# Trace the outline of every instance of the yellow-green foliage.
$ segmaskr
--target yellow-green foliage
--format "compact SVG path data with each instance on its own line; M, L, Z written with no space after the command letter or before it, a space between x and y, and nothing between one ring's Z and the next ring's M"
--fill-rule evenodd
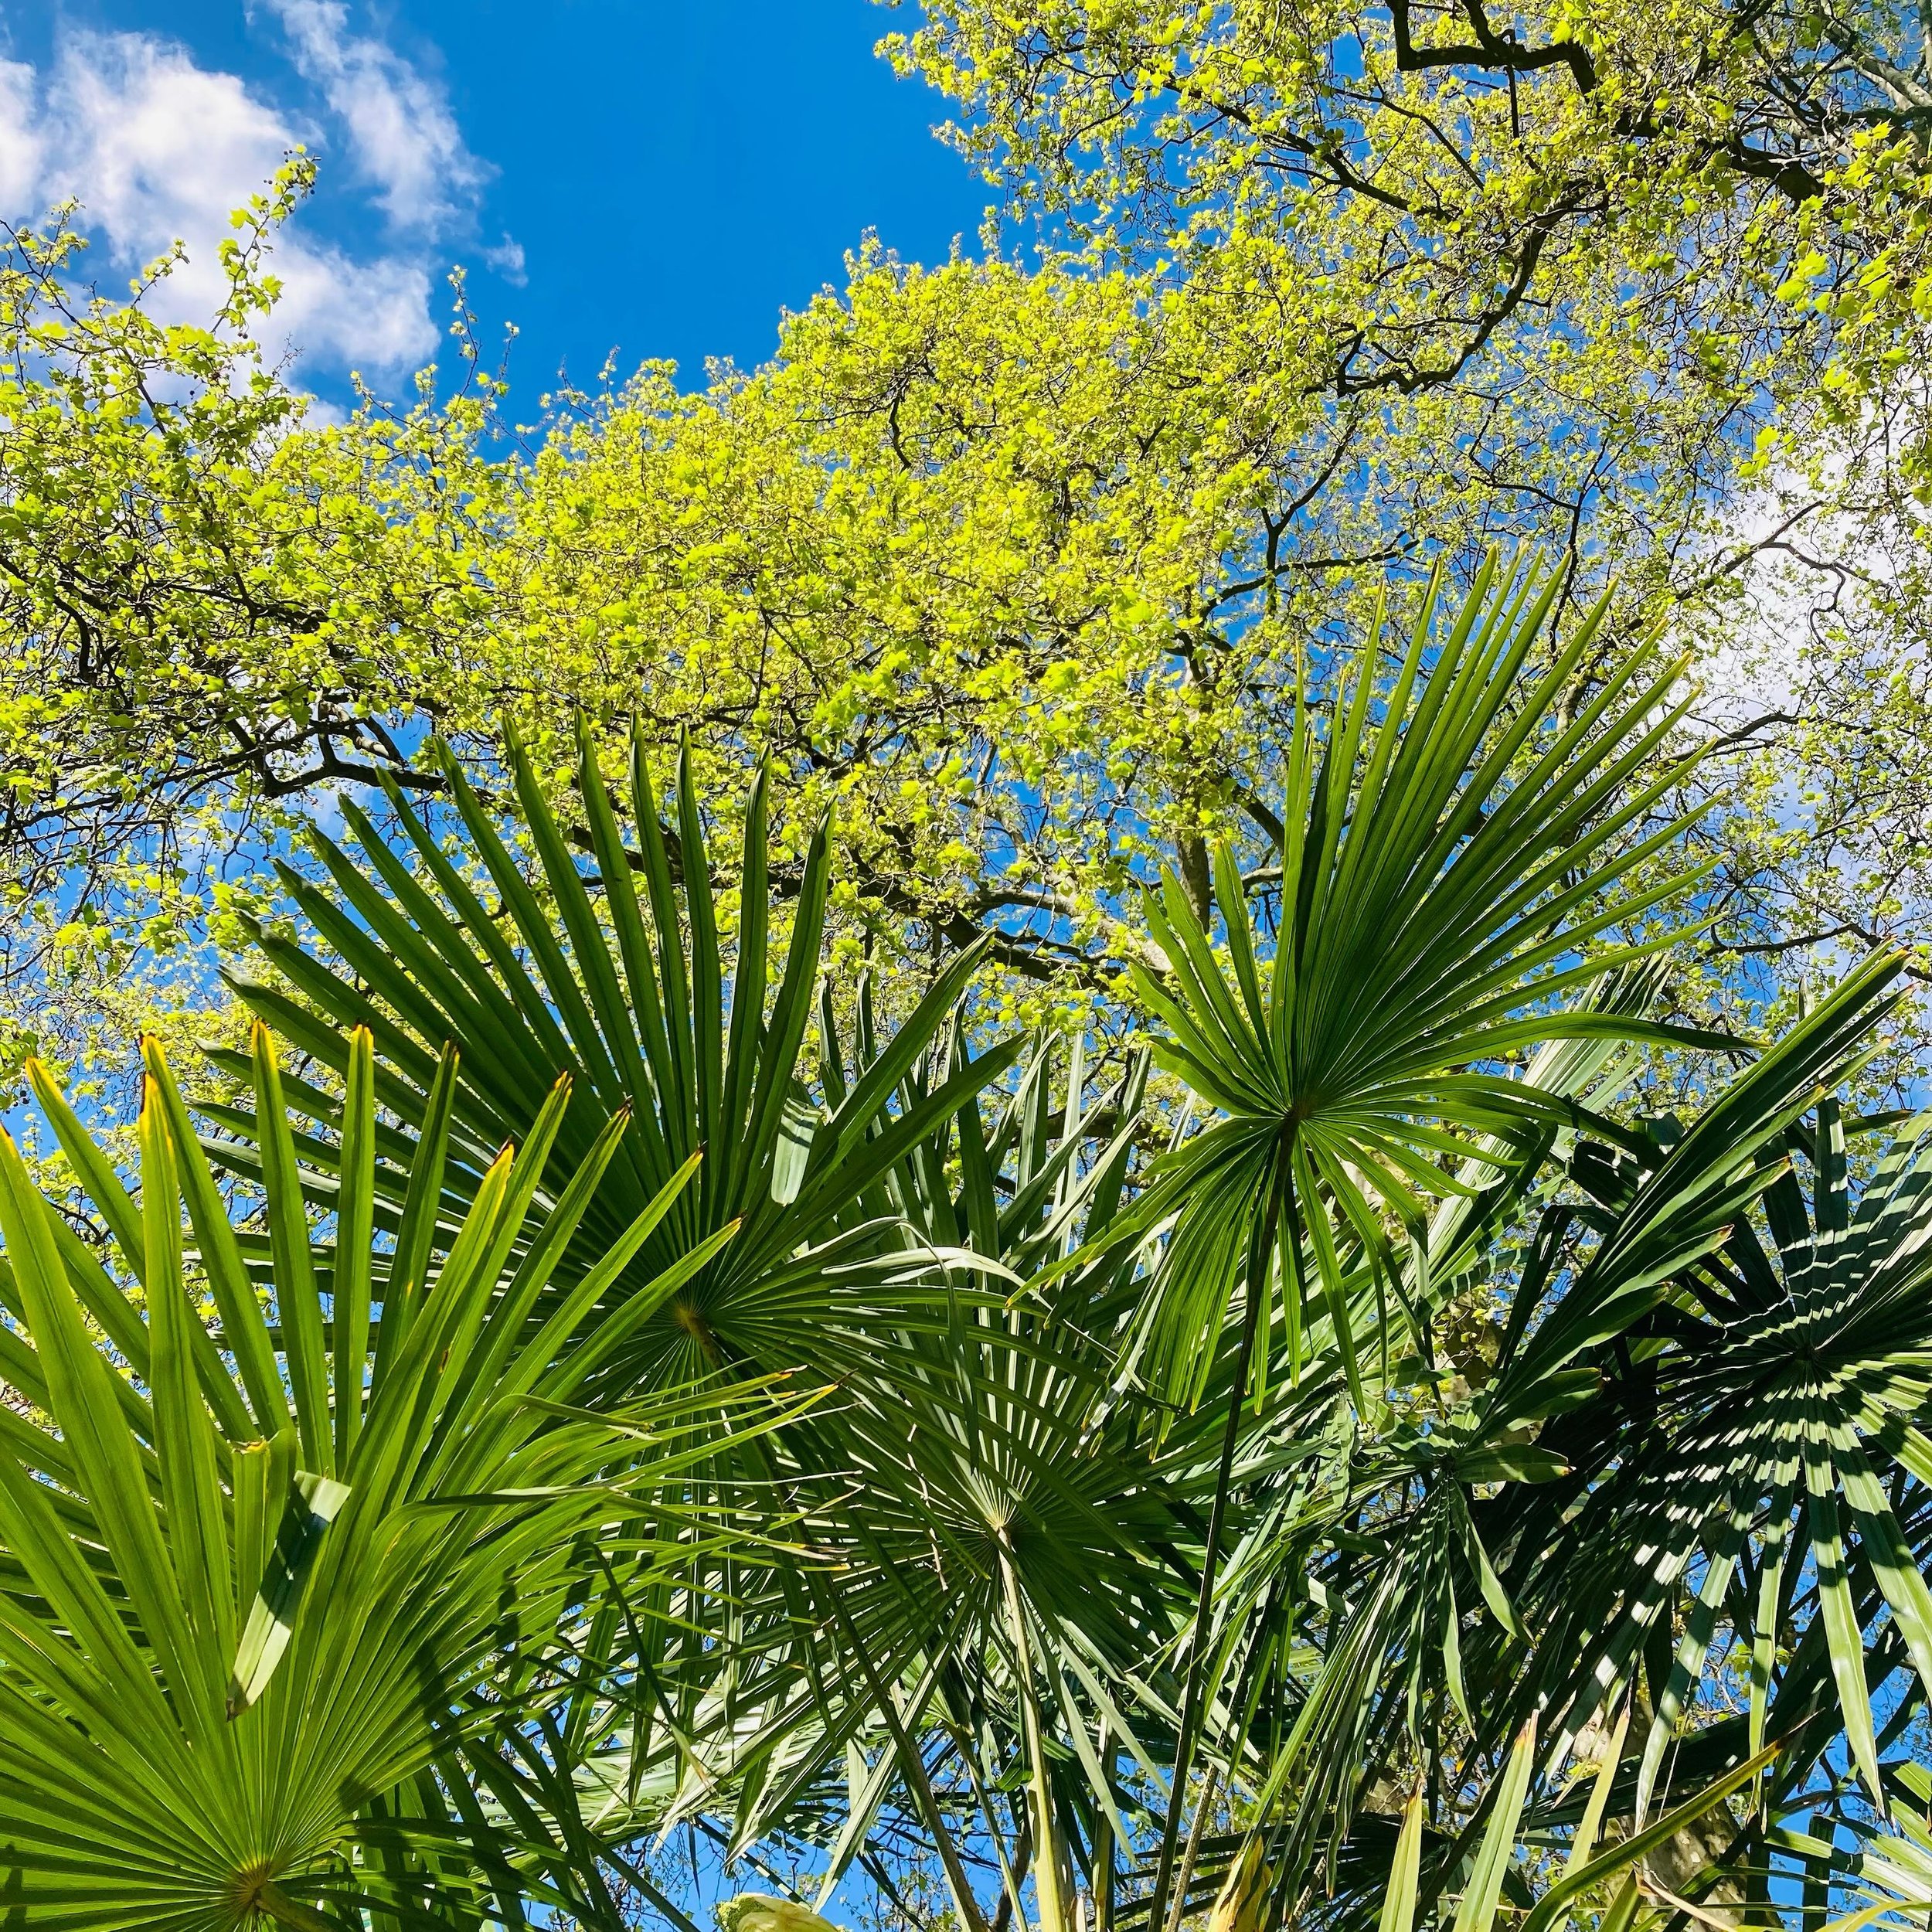
M8 1023L72 1052L101 1020L107 990L213 926L266 905L257 877L223 858L281 838L280 813L398 767L430 727L487 760L514 723L541 767L560 774L577 709L614 728L635 713L666 767L689 732L706 795L728 821L751 765L774 760L774 864L794 862L802 827L836 801L847 944L857 900L889 946L934 927L954 942L992 921L1014 936L1011 958L1036 987L1069 962L1089 984L1128 951L1122 889L1162 849L1206 891L1205 838L1232 829L1265 863L1269 798L1294 692L1326 689L1336 648L1359 648L1379 590L1443 556L1472 569L1488 543L1567 554L1583 590L1619 583L1614 631L1662 614L1709 653L1719 700L1770 617L1801 628L1819 672L1815 702L1785 702L1791 665L1753 673L1797 733L1743 740L1743 806L1726 832L1730 937L1781 942L1856 910L1895 926L1916 904L1920 819L1900 774L1920 740L1917 644L1928 579L1913 493L1924 487L1919 383L1928 281L1927 174L1917 139L1888 116L1916 86L1885 9L1753 10L1750 32L1713 0L1658 7L1566 0L1515 15L1507 42L1474 1L1455 11L934 0L900 63L939 81L964 104L961 145L1007 197L985 250L928 269L865 248L846 283L788 320L771 365L682 389L662 364L592 395L549 398L534 428L515 433L504 393L459 353L459 377L325 420L247 339L273 295L264 250L303 184L299 165L240 219L230 301L208 331L160 326L141 302L80 304L72 236L23 236L0 279L0 752L11 786L1 892L17 989ZM1891 552L1862 590L1793 560Z

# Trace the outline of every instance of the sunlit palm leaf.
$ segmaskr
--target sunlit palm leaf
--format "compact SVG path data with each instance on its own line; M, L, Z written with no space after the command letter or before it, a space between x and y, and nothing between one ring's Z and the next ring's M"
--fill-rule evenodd
M994 1046L904 1114L891 1107L901 1080L945 1027L979 961L970 953L944 966L903 1024L835 1105L809 1104L801 1059L815 1002L830 869L825 828L812 838L791 893L789 940L774 990L766 987L772 913L764 785L754 781L746 815L735 941L727 950L717 927L705 827L687 765L680 764L675 838L665 831L640 747L632 764L635 849L626 846L586 730L577 776L594 872L587 876L520 750L512 753L519 814L538 863L527 879L505 842L506 828L451 763L447 773L471 853L502 903L499 922L400 793L392 799L404 845L394 849L352 803L343 807L362 863L319 834L312 842L330 878L327 888L286 872L288 889L342 968L273 934L260 944L307 1006L264 985L240 981L242 998L340 1077L337 1027L369 1026L380 1048L379 1099L404 1124L372 1170L378 1226L401 1223L411 1140L439 1120L432 1088L444 1040L463 1048L446 1104L451 1150L440 1216L417 1217L413 1231L434 1246L477 1191L488 1150L524 1132L560 1077L572 1085L543 1186L551 1194L614 1122L618 1141L559 1278L583 1266L685 1162L702 1151L702 1168L611 1292L613 1301L655 1278L672 1257L732 1226L736 1236L674 1295L652 1310L599 1373L594 1400L733 1368L753 1373L812 1363L829 1372L869 1362L855 1329L905 1315L903 1267L866 1267L892 1231L853 1216L852 1206L938 1122L1011 1063L1022 1043ZM252 1116L213 1109L210 1116L240 1137L215 1150L239 1172L254 1172L268 1150ZM332 1095L291 1086L286 1097L325 1127L335 1117ZM304 1148L321 1174L335 1172L327 1144Z
M367 1274L336 1246L332 1301L310 1265L315 1214L270 1114L265 1206L277 1257L265 1302L250 1288L165 1063L148 1045L138 1213L104 1184L108 1237L98 1257L67 1240L9 1141L0 1139L0 1219L15 1386L33 1395L32 1413L11 1412L0 1458L1 1857L16 1909L48 1929L360 1926L352 1901L367 1895L406 1915L438 1887L392 1800L467 1730L501 1721L503 1708L465 1701L526 1644L546 1647L580 1586L577 1537L630 1515L702 1452L723 1398L692 1396L574 1420L565 1410L595 1369L604 1339L582 1318L671 1209L689 1175L679 1172L580 1279L547 1325L531 1325L617 1142L609 1132L533 1223L531 1199L568 1098L560 1083L527 1142L493 1162L375 1388L365 1315ZM375 1125L370 1039L345 1043L349 1108L338 1233L366 1227L366 1149ZM36 1082L76 1171L100 1180L102 1162L50 1082ZM737 1398L739 1430L767 1428L793 1407L763 1392ZM223 1311L219 1354L189 1293L191 1258ZM645 1293L666 1297L708 1257L701 1244ZM255 1066L269 1106L277 1082L270 1041L257 1033ZM718 1533L692 1519L686 1537Z

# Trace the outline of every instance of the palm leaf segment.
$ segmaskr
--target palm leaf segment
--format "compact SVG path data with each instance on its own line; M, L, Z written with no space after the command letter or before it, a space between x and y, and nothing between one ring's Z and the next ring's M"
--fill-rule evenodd
M1821 1932L1862 1932L1869 1926L1917 1927L1932 1910L1932 1772L1920 1763L1909 1763L1899 1769L1889 1829L1861 1817L1847 1820L1852 1840L1849 1850L1841 1848L1829 1825L1822 1837L1817 1835L1819 1820L1801 1819L1798 1828L1777 1831L1770 1839L1776 1849L1804 1861L1805 1876L1802 1904L1807 1924L1824 1921L1832 1883L1845 1886L1855 1903L1853 1910L1821 1925Z
M1581 1502L1563 1532L1536 1519L1570 1500L1558 1491L1515 1529L1531 1573L1565 1579L1560 1594L1531 1593L1549 1618L1553 1651L1579 1626L1599 1628L1574 1676L1549 1685L1554 1702L1570 1709L1560 1744L1632 1681L1641 1655L1682 1609L1683 1630L1653 1691L1636 1792L1645 1808L1713 1648L1742 1644L1750 1653L1749 1744L1760 1743L1786 1691L1789 1730L1805 1682L1837 1704L1852 1763L1875 1798L1885 1794L1868 1680L1877 1661L1865 1627L1883 1606L1899 1656L1932 1696L1932 1609L1922 1556L1898 1514L1910 1485L1932 1483L1932 1445L1920 1426L1932 1383L1932 1117L1911 1121L1876 1162L1854 1203L1843 1122L1833 1094L1871 1054L1871 1032L1896 1003L1896 957L1880 955L1855 971L1808 1021L1730 1089L1650 1170L1580 1160L1573 1167L1612 1218L1611 1230L1568 1295L1538 1329L1495 1389L1495 1426L1507 1428L1583 1353L1613 1340L1647 1345L1645 1375L1617 1374L1613 1405L1642 1410L1645 1426L1619 1445L1614 1475ZM1817 1602L1781 1692L1773 1665L1807 1577ZM1810 1202L1792 1166L1794 1155L1811 1167ZM1561 1425L1573 1432L1599 1426L1587 1410ZM1579 1445L1583 1467L1607 1459Z
M554 917L516 864L492 815L451 761L451 791L478 866L502 904L500 921L400 794L392 798L413 867L351 803L342 807L364 863L318 835L313 842L335 891L284 870L291 893L347 970L334 970L291 940L264 934L262 948L303 998L239 981L241 998L326 1066L341 1070L340 1029L369 1027L386 1068L380 1098L403 1124L376 1168L377 1225L400 1226L404 1169L416 1142L447 1133L451 1151L441 1220L474 1195L488 1150L524 1131L560 1076L572 1081L546 1193L617 1122L617 1145L566 1268L583 1266L695 1155L704 1165L611 1293L619 1300L692 1248L735 1228L736 1236L614 1356L592 1396L705 1375L726 1363L786 1370L806 1361L830 1373L870 1367L875 1352L856 1335L906 1320L918 1291L889 1281L906 1268L889 1222L855 1221L851 1209L920 1137L1010 1065L1022 1043L995 1047L901 1114L890 1104L910 1068L949 1021L979 961L970 952L944 967L900 1029L831 1104L815 1104L800 1070L815 999L829 878L827 831L815 833L797 878L789 944L767 1008L772 887L763 780L747 802L735 949L721 943L703 825L687 760L679 762L676 835L664 831L641 745L633 747L636 856L625 844L585 729L580 735L579 784L595 877L587 879L521 750L512 758L519 807ZM221 1158L247 1170L258 1131L246 1114L215 1115L237 1135ZM435 1092L438 1048L449 1039L465 1049L446 1096ZM335 1104L325 1093L291 1087L290 1103L326 1124Z
M297 1166L272 1043L258 1028L252 1056L273 1266L263 1298L159 1049L148 1043L138 1205L44 1073L34 1070L39 1100L104 1226L99 1247L84 1240L35 1190L12 1141L0 1137L1 1375L25 1402L0 1417L0 1854L12 1899L36 1927L209 1932L264 1925L360 1927L365 1903L409 1917L445 1889L402 1821L423 1812L406 1794L454 1740L511 1715L500 1689L519 1652L549 1647L587 1590L578 1539L611 1537L647 1508L668 1526L667 1559L701 1530L659 1492L701 1453L720 1413L716 1396L630 1405L597 1420L571 1406L623 1336L584 1319L662 1225L690 1176L679 1171L560 1297L556 1272L618 1148L607 1131L543 1212L531 1211L569 1103L560 1084L520 1146L488 1164L439 1264L372 1317L375 1084L369 1033L348 1039L331 1274L317 1272L315 1202ZM625 1305L662 1303L710 1257L702 1243ZM440 1195L440 1164L425 1156L412 1174L405 1223ZM763 1391L736 1426L755 1434L784 1412ZM219 1345L204 1325L190 1285L204 1287L220 1316ZM446 1904L458 1916L476 1891L474 1861Z
M1305 1354L1299 1256L1311 1250L1352 1382L1356 1371L1342 1296L1341 1246L1352 1244L1373 1264L1386 1253L1388 1216L1421 1238L1431 1199L1462 1189L1453 1172L1480 1138L1567 1116L1501 1064L1553 1037L1657 1038L1662 1030L1627 1015L1574 1011L1560 1003L1606 971L1668 943L1668 933L1613 944L1609 937L1681 894L1697 875L1668 870L1643 892L1618 896L1611 889L1679 837L1685 819L1638 833L1685 770L1664 755L1689 699L1674 695L1683 668L1649 641L1619 652L1604 644L1600 604L1539 672L1530 664L1560 584L1526 574L1495 593L1494 558L1440 638L1432 584L1392 685L1380 685L1372 645L1325 733L1304 713L1285 774L1281 928L1264 964L1231 849L1216 858L1226 965L1177 879L1168 876L1148 915L1172 977L1137 971L1139 996L1168 1031L1155 1056L1223 1115L1165 1164L1141 1214L1178 1213L1147 1323L1148 1379L1170 1400L1194 1400L1202 1387L1235 1281L1279 1228L1290 1374ZM1594 692L1579 702L1578 676L1593 651L1604 661Z

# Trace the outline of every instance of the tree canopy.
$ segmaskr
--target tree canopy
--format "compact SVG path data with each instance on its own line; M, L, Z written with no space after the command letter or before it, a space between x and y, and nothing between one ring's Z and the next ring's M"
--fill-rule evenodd
M615 735L641 716L662 776L688 731L702 791L729 818L767 760L785 876L805 824L837 798L846 893L885 945L963 944L979 930L1049 1008L1079 1010L1131 961L1124 891L1169 849L1203 908L1209 840L1232 831L1258 879L1277 833L1265 797L1297 694L1338 685L1389 582L1417 588L1439 561L1465 583L1491 543L1566 560L1566 611L1613 587L1610 635L1665 623L1701 651L1706 718L1727 735L1714 961L1689 1005L1723 1005L1740 948L1756 998L1788 996L1812 956L1911 932L1921 901L1927 188L1923 51L1916 17L1880 7L1556 7L1493 25L1481 6L1340 9L1110 4L934 7L888 51L958 101L957 141L999 191L979 250L923 269L859 249L846 283L785 321L774 361L690 388L662 365L546 402L528 430L464 340L454 379L328 421L250 343L273 300L270 246L307 178L300 162L242 219L227 308L204 330L156 325L142 304L77 295L71 226L17 237L4 287L8 430L0 486L13 1027L71 1047L153 949L232 902L259 907L223 854L275 845L283 811L386 773L427 791L426 732L488 761L515 727L546 771L563 770L577 710ZM51 956L72 996L49 1006L36 963Z

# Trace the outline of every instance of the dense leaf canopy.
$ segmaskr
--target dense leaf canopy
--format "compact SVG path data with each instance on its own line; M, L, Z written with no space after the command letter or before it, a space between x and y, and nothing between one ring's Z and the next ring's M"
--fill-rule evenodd
M1702 714L1723 730L1719 936L1787 999L1818 944L1911 940L1921 893L1927 202L1920 28L1886 6L1556 7L1492 24L1481 8L946 3L896 53L958 98L964 146L1002 194L981 253L922 269L861 249L846 285L787 321L771 364L689 389L664 366L546 405L527 433L471 352L452 387L325 423L247 340L274 332L268 250L307 164L257 204L228 258L233 296L208 329L162 326L146 303L83 302L70 233L21 236L5 270L0 607L12 644L0 681L15 1039L70 1052L181 1002L155 954L253 905L285 809L380 773L437 789L417 754L428 730L488 765L519 729L544 785L563 783L586 714L614 773L636 716L661 786L688 730L699 795L730 817L765 760L781 877L835 800L845 908L864 900L876 944L962 947L981 931L1035 987L1030 1011L1077 1010L1133 956L1130 883L1171 852L1200 908L1213 841L1233 835L1248 872L1267 868L1272 787L1298 697L1338 688L1390 571L1417 589L1439 562L1466 585L1492 540L1566 557L1566 615L1614 580L1613 635L1665 618L1707 666ZM1735 997L1730 953L1679 994L1705 1011Z

